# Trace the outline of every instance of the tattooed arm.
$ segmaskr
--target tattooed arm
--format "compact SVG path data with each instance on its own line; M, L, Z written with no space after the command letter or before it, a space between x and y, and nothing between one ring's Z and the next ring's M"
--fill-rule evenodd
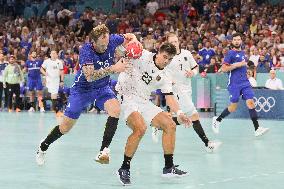
M120 59L117 63L109 67L103 68L105 69L95 70L93 65L86 65L82 67L82 70L88 82L93 82L91 81L97 80L112 74L117 73L123 72L123 71L129 67L128 62L126 59Z

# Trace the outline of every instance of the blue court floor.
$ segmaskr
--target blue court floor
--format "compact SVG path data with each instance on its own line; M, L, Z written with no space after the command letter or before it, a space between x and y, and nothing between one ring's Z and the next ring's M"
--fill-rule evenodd
M217 153L211 154L206 153L200 140L192 128L186 129L180 126L177 130L177 136L175 156L175 161L182 169L190 171L190 176L179 179L164 179L160 177L164 163L161 141L157 144L152 142L150 126L131 164L132 186L127 188L140 189L232 189L282 189L284 184L284 121L261 120L260 125L271 128L268 134L260 138L255 138L251 121L245 120L227 119L222 122L219 135L214 135L211 130L211 118L202 118L202 124L209 138L224 142ZM41 114L37 113L6 113L0 112L0 189L105 189L122 188L116 177L115 172L121 165L125 143L130 131L121 121L111 147L111 163L107 165L100 165L93 160L99 149L106 119L106 115L83 114L71 132L54 143L47 152L47 163L41 168L35 162L35 154L39 141L46 136L57 123L54 114L50 113Z

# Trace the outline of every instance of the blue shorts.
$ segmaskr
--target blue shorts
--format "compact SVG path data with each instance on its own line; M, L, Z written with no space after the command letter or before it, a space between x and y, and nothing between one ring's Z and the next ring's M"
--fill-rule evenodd
M41 78L35 79L28 78L27 82L28 82L27 86L28 86L29 91L38 90L38 91L43 89L43 87L42 83Z
M229 86L228 89L230 96L230 102L233 103L237 103L239 100L239 98L241 95L243 100L253 99L254 95L254 93L251 86L239 86L241 87L235 86Z
M105 87L90 91L91 92L81 93L71 92L64 115L72 119L78 119L82 111L86 108L91 104L95 102L97 107L102 110L104 110L104 105L106 101L112 99L116 98L115 94L114 93L109 86Z

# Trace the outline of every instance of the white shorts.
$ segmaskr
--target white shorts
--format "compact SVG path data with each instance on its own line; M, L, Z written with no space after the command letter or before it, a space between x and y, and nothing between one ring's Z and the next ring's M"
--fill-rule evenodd
M185 93L181 94L176 94L176 99L178 100L178 104L179 104L181 110L189 116L191 116L196 113L198 113L195 107L195 106L192 101L192 97L190 93Z
M59 86L60 80L56 79L47 79L46 82L46 87L48 88L48 92L52 94L58 94L59 88Z
M126 121L130 115L131 113L136 112L136 111L140 113L144 119L146 123L146 124L150 125L155 116L161 112L163 112L163 110L159 107L153 104L151 101L135 96L131 95L133 96L123 96L123 100L121 106L121 112L122 118Z

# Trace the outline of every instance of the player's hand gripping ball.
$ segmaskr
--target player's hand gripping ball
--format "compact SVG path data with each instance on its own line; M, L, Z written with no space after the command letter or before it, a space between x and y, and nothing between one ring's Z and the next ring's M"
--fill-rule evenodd
M141 45L136 42L132 42L128 44L126 48L126 56L131 59L137 59L141 57L142 56L142 52L143 50Z

